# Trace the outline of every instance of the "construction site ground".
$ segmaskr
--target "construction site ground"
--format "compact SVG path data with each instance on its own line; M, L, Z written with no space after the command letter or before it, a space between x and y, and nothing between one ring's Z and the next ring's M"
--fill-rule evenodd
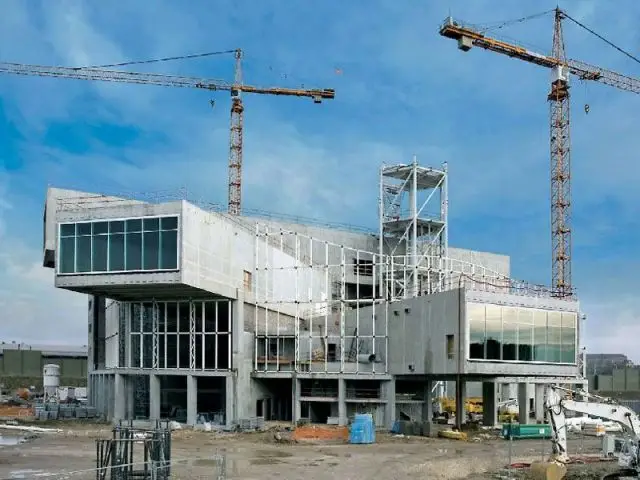
M509 461L529 463L549 456L550 440L520 440L509 442L497 437L497 433L476 432L466 441L437 438L409 437L378 433L376 444L364 445L324 442L292 442L288 433L279 427L272 427L266 431L251 433L219 433L181 429L173 432L172 455L175 466L172 478L216 478L212 473L216 454L226 457L226 479L297 479L314 480L339 478L344 479L466 478L471 479L502 478L529 478L527 468L504 469ZM59 478L95 478L96 438L110 438L110 425L62 423L53 424L49 422L46 426L61 429L58 433L25 434L32 437L20 445L1 445L23 433L0 429L5 441L0 443L0 479L49 477L56 478L56 473L73 472ZM570 465L566 479L598 479L605 473L616 470L614 461ZM599 454L601 441L594 437L572 437L569 443L570 452L577 457Z

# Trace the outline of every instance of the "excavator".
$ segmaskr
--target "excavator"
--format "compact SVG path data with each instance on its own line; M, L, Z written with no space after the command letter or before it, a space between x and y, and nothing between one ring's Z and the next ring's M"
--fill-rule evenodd
M566 473L566 466L570 460L567 449L567 431L566 412L582 413L594 417L615 422L621 425L627 436L624 440L618 459L619 472L606 477L608 480L619 479L640 479L640 419L634 411L627 407L618 404L611 399L595 395L582 391L576 391L557 386L551 385L546 388L544 406L551 426L552 436L552 454L548 462L536 462L531 466L534 479L555 480L561 480Z

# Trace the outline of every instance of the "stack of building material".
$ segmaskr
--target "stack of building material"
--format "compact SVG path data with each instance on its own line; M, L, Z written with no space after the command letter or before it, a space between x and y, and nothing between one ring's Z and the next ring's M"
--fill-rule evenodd
M292 437L294 441L334 441L347 442L349 435L349 431L346 426L312 425L305 425L303 426L298 426L294 431Z
M350 430L349 443L356 444L370 444L375 443L375 426L373 420L373 416L370 414L356 414Z
M249 418L239 419L238 423L238 427L240 431L264 430L264 417L251 417Z

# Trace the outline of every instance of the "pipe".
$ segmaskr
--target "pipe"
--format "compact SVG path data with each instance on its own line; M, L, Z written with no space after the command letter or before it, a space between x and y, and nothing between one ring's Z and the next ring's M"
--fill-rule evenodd
M377 359L375 354L358 354L357 359L359 363L366 363L364 364L371 363L375 363Z

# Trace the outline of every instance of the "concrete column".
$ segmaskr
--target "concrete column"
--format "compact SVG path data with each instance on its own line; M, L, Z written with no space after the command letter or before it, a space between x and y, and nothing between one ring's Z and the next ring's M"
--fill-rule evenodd
M234 388L235 380L234 376L227 376L225 380L225 424L229 427L238 421L235 415L235 401Z
M518 394L519 416L519 424L526 424L530 423L529 413L530 411L529 407L529 403L527 383L518 383Z
M193 375L187 375L187 424L193 426L196 424L197 418L197 377Z
M115 390L115 375L110 378L109 387L109 392L110 398L109 396L108 413L108 418L110 419L114 418L115 404L117 397Z
M135 413L134 409L135 403L135 381L134 376L128 375L125 376L126 408L125 419L130 420L135 419Z
M422 409L422 422L433 422L433 405L432 396L433 380L427 380L424 386L423 395L424 402Z
M462 377L459 382L456 382L456 426L460 426L465 423L467 419L467 415L465 406L466 394L466 382Z
M385 406L385 425L389 430L392 428L393 424L396 419L396 390L395 379L391 379L391 380L383 382L386 403Z
M160 419L161 415L161 388L160 377L157 375L149 375L149 416L150 420L155 420Z
M535 403L534 407L535 417L537 423L544 423L544 404L545 388L545 384L535 384Z
M254 339L253 334L245 332L244 323L244 291L241 289L237 289L237 296L236 300L232 301L230 307L232 310L232 368L236 370L233 379L234 386L232 390L234 393L231 399L234 404L234 410L233 419L236 421L241 418L247 418L255 415L255 399L252 394L251 381L251 374L254 368Z
M124 375L120 374L115 374L114 385L114 396L113 421L116 422L120 420L124 420L126 417L126 402L127 398L126 389L126 380Z
M341 377L338 381L338 409L339 425L347 425L348 421L347 415L346 400L346 381Z
M301 418L301 381L294 377L293 382L293 395L294 399L293 406L294 413L293 418L295 425Z
M497 395L498 385L494 382L483 382L482 386L483 412L483 422L484 426L495 426L498 422L498 418Z

